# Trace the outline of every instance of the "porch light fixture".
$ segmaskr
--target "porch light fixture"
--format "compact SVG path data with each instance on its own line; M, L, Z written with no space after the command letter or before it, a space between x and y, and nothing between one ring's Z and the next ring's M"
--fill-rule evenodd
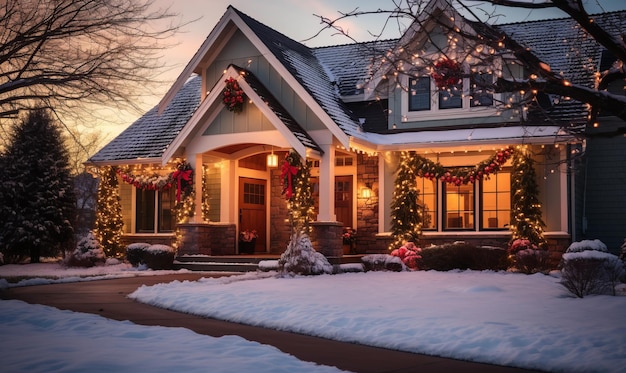
M366 185L361 191L361 197L365 199L369 199L373 196L372 195L371 183L367 183L364 185Z
M273 153L273 149L272 152L272 153L267 155L267 166L270 167L277 167L278 165L278 157L277 155Z

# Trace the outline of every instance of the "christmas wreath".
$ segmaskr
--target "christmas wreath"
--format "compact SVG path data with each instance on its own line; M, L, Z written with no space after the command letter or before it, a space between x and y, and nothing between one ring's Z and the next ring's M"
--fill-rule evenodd
M243 91L235 78L231 77L225 80L226 85L222 93L222 98L224 104L228 110L237 113L242 112L245 95Z
M432 76L435 81L436 86L440 89L445 89L448 87L458 84L462 77L461 69L461 65L455 61L445 58L436 62L433 68Z

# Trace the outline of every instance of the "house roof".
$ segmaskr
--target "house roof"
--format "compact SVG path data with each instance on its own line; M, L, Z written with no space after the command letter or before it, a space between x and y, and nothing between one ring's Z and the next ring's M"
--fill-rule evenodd
M194 113L200 102L201 76L192 76L165 109L162 113L158 113L157 105L141 117L89 159L90 163L114 163L118 161L126 163L135 160L139 162L148 159L160 160L161 156Z
M392 48L400 39L313 48L308 47L263 24L229 5L227 13L246 25L271 54L304 89L341 131L345 135L375 144L389 144L398 140L385 137L390 135L372 135L365 131L359 120L363 116L375 116L378 121L384 116L345 102L341 99L363 94L362 85L371 75L376 58ZM588 37L572 18L564 18L499 25L495 26L520 44L528 47L537 57L551 66L551 70L558 73L575 83L591 86L601 57L602 47L592 38ZM168 94L177 93L168 101L164 101L167 105L160 116L155 107L138 120L89 160L96 163L161 157L198 107L200 98L200 77L191 78L181 89L174 88ZM252 77L247 81L260 96L267 98L267 104L306 148L320 150L313 140L256 78ZM584 122L587 113L583 104L573 101L561 100L558 105L549 105L546 111L551 114L535 124L546 126L554 125L565 120L577 126ZM616 35L626 28L626 11L594 15L595 21ZM411 133L402 133L399 138L408 143L416 143L424 134L422 130ZM559 43L545 35L559 35ZM185 71L190 71L195 67L188 65ZM552 98L548 97L546 101L553 104ZM575 40L577 44L572 47L571 40ZM180 84L181 75L174 87ZM220 22L226 22L225 15Z

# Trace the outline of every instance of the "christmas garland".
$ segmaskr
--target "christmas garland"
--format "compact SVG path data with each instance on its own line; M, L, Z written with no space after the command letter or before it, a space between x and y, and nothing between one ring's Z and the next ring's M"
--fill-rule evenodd
M169 190L176 182L177 188L177 202L180 202L182 196L186 196L193 191L193 170L188 162L182 162L177 165L176 170L166 175L161 175L154 173L151 175L132 175L128 169L124 170L120 168L117 169L117 173L124 182L133 186L138 189L145 190L164 191Z
M458 84L462 77L461 70L461 65L455 61L445 58L435 63L432 74L431 75L435 81L437 88L442 89Z
M287 155L281 167L281 182L283 187L282 194L284 194L286 199L289 200L293 197L294 193L293 188L293 180L298 173L300 169L301 163L299 157L296 153L291 152L287 154Z
M237 113L242 112L245 96L243 91L239 85L236 79L231 77L225 80L226 85L222 93L222 99L224 104L228 110Z
M447 183L457 185L473 183L498 171L510 158L513 154L514 150L512 146L498 152L489 158L479 163L473 167L459 167L450 169L428 159L420 156L416 154L410 157L411 161L413 164L413 168L418 176L430 179L437 179Z

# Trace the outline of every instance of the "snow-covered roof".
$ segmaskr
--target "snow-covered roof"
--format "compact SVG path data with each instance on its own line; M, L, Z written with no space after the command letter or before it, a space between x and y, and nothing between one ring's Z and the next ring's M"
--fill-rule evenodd
M162 155L196 110L200 102L201 76L193 76L175 96L163 112L159 113L156 106L141 117L89 159L88 162L95 163L113 163L117 161L127 161L151 159L159 160Z
M428 143L431 136L442 139L449 135L463 138L458 131L470 131L475 134L485 132L487 138L506 132L500 139L512 139L511 129L473 129L453 131L410 132L379 134L365 132L358 121L362 113L355 114L341 98L362 95L362 84L371 76L372 60L393 47L399 40L390 40L313 48L308 47L259 22L231 6L228 12L234 12L264 45L274 57L303 88L342 132L355 139L370 142L371 147L389 147L393 144L405 144ZM588 36L572 18L564 18L500 25L496 27L527 48L539 58L550 65L551 69L575 83L589 86L593 84L594 74L599 65L602 49L594 39ZM200 100L200 77L193 77L179 90L160 115L154 107L89 160L94 163L144 159L149 158L159 159L198 107ZM575 125L584 122L587 112L580 102L563 100L548 111L551 116L544 122L534 123L544 129L552 128L551 136L557 136L559 122L564 120ZM271 108L280 117L286 120L286 125L305 146L316 150L320 149L307 133L291 117L275 98ZM617 36L626 27L626 11L594 15L595 21ZM529 132L525 129L517 132L519 136L545 136L535 130ZM264 90L263 96L271 96L260 83L256 82L258 89ZM557 42L551 37L545 35L558 35Z

